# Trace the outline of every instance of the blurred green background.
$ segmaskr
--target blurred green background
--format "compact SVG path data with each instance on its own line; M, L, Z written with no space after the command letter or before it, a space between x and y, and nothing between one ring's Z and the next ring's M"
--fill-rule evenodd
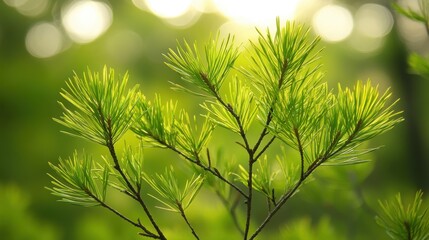
M73 72L80 74L88 67L99 71L104 64L115 68L118 73L129 72L132 84L140 84L141 91L150 98L156 93L179 100L181 105L195 112L198 105L197 98L170 91L168 81L177 81L179 77L165 66L162 54L175 47L177 38L203 42L218 31L222 34L235 33L239 42L255 36L254 26L273 24L277 15L285 19L295 19L313 26L315 33L322 36L324 70L331 87L336 87L337 82L350 87L356 80L369 78L383 90L391 86L395 98L402 98L397 108L404 110L405 121L386 134L371 141L371 146L385 146L369 157L373 162L357 166L319 169L316 180L305 186L279 214L263 233L262 239L387 239L382 229L375 225L374 217L377 201L393 195L399 191L411 196L419 188L429 194L429 91L429 79L423 79L410 73L406 61L409 53L414 52L425 55L429 50L428 37L423 27L392 12L390 6L391 1L336 1L320 0L268 1L186 0L80 1L24 0L1 0L0 6L0 238L5 240L20 239L80 239L139 239L134 229L101 208L82 208L59 202L44 187L49 185L49 162L56 163L59 157L68 157L75 149L98 153L106 153L93 144L61 134L61 127L51 119L61 114L59 92ZM237 234L226 210L209 192L203 191L189 210L190 219L205 239L233 239ZM179 216L154 210L171 239L190 239L191 235ZM174 155L158 155L149 149L145 159L148 168L159 169L159 162L165 160L165 166L176 160ZM112 199L125 211L132 213L138 209L127 199L119 196ZM404 5L416 6L416 1L401 1ZM265 216L262 210L256 212L259 221Z

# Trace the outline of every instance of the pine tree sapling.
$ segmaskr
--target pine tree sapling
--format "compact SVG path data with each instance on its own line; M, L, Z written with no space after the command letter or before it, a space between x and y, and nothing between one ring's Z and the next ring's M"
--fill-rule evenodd
M77 74L67 82L67 88L60 93L67 103L60 103L65 113L55 120L66 128L65 132L105 146L107 155L100 159L84 154L76 154L72 157L51 165L54 172L51 176L53 186L48 189L63 201L86 206L101 206L136 227L142 236L157 239L175 238L164 234L166 228L152 212L155 207L180 214L195 239L204 239L205 235L194 226L186 211L197 200L201 188L211 189L228 210L236 228L244 240L255 239L290 198L294 196L316 169L323 165L349 165L363 162L361 156L377 148L362 148L363 143L389 130L402 120L400 113L393 108L397 101L392 101L390 89L382 93L368 81L358 81L354 87L345 88L338 84L338 91L330 90L321 73L319 60L320 52L317 47L320 38L311 36L309 27L288 21L283 26L278 19L275 31L258 31L258 38L242 48L235 43L235 38L230 35L223 39L218 35L205 44L181 42L166 54L167 65L181 76L181 80L173 83L173 88L200 96L203 114L196 116L191 115L172 100L163 100L159 94L152 100L147 99L136 86L128 90L127 83L128 75L118 78L112 69L105 67L100 74L89 70L81 76ZM178 181L174 164L161 173L152 173L143 166L143 153L146 146L172 151L189 166L193 173L182 181ZM144 212L145 224L118 211L109 200L109 191L119 191L138 203ZM219 126L234 135L234 139L222 139L232 152L241 152L236 162L223 155L212 142ZM142 143L136 147L127 145L118 152L116 144L127 131L134 133ZM254 213L260 195L267 200L265 219L257 219ZM149 201L151 197L159 203L153 207ZM273 149L288 149L279 154Z

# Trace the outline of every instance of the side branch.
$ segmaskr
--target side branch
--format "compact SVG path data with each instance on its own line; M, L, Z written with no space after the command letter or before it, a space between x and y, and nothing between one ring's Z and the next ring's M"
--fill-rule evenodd
M88 190L86 189L85 191L86 193L103 207L107 209L122 219L134 226L142 230L143 232L144 233L140 233L140 235L156 239L162 239L161 237L155 234L150 231L139 222L141 221L135 222L125 216L102 201L93 194Z
M145 213L158 234L160 239L166 240L166 238L157 224L153 218L148 208L141 197L140 190L135 188L131 183L125 174L120 166L119 162L114 146L112 129L111 122L110 118L105 119L105 118L100 108L99 111L104 130L107 134L106 139L106 146L109 150L109 151L114 163L114 167L118 172L124 180L126 182L127 186L132 193L133 197L142 207Z
M296 193L299 188L304 182L316 169L318 167L332 157L348 146L353 140L357 135L362 128L362 122L363 121L359 120L356 125L354 130L343 144L335 150L334 150L341 138L341 134L338 132L334 138L332 142L325 152L322 157L320 157L314 161L302 175L298 182L295 184L293 188L283 195L275 206L273 210L269 213L265 219L260 225L255 232L249 239L250 240L255 239L256 237L262 230L266 225L284 204Z
M195 239L199 240L200 239L192 226L188 220L186 216L183 208L181 204L178 204L179 210L182 217L186 223L187 225L190 229L192 233L195 238Z
M267 116L266 120L265 125L257 141L252 150L254 152L256 152L260 146L263 140L268 134L269 130L268 128L270 124L273 119L274 109L274 105L276 104L278 97L278 95L276 95L272 102L269 110ZM289 60L285 59L282 65L279 78L278 80L277 91L280 91L284 83L288 66L288 61ZM254 161L258 161L256 160L262 155L275 139L275 135L265 146L257 156L255 157Z
M303 147L302 145L300 136L297 128L294 128L294 133L297 140L299 153L300 155L301 169L300 178L302 179L304 176L304 154Z
M248 197L246 202L247 206L246 215L246 223L244 233L244 239L247 240L250 228L251 217L252 209L253 189L253 165L255 161L254 160L252 154L249 159L248 170L248 193Z
M173 146L168 144L165 142L153 136L151 136L152 138L165 147L175 152L184 158L188 161L204 170L205 171L211 173L211 174L227 184L234 189L243 196L243 197L248 198L247 194L243 192L240 188L230 181L223 176L217 169L212 167L211 164L211 159L209 162L209 166L207 166L203 165L201 161L198 159L193 159L188 156Z
M234 118L238 125L239 129L239 133L244 142L245 147L246 151L250 154L253 150L251 149L246 135L239 115L235 112L233 108L230 104L225 102L219 95L219 94L215 88L210 82L207 75L204 73L200 73L200 75L205 84L207 85L216 99L221 105L225 107L225 108Z

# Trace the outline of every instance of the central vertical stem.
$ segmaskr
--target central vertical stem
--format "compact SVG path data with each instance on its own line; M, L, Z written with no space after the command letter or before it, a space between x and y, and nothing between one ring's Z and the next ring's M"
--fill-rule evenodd
M254 162L253 156L253 152L249 150L249 156L248 175L248 193L246 201L247 207L246 218L246 222L244 234L244 240L247 240L248 238L250 227L251 216L252 210L253 188L253 165L255 161Z

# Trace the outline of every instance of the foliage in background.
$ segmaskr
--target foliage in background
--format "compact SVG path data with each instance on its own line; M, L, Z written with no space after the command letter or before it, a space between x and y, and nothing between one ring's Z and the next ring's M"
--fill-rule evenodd
M421 23L425 26L427 34L429 35L429 0L419 0L418 2L419 10L414 10L409 7L404 7L394 3L393 6L396 11L400 14L410 19ZM416 53L411 53L408 59L408 62L412 72L419 75L425 79L429 79L429 59Z
M308 218L303 218L289 225L284 228L285 230L280 233L281 239L305 240L314 239L318 239L327 240L331 239L340 240L346 240L347 238L340 234L338 229L333 226L328 218L324 218L320 219L318 223L314 223Z
M429 218L427 214L427 208L421 210L423 192L419 191L416 194L413 202L405 207L399 192L393 200L383 202L379 201L382 210L376 218L377 223L386 230L386 232L392 239L399 240L422 240L429 239ZM414 20L422 23L426 28L427 33L429 34L429 1L425 0L419 0L419 11L415 11L410 8L403 7L397 4L393 4L393 6L397 12L412 20ZM416 53L411 53L408 59L408 63L412 73L420 75L423 79L429 79L429 59L422 56Z
M51 225L38 221L29 210L29 198L24 191L13 185L0 185L0 235L2 239L15 240L24 240L28 239L41 240L54 240L59 238L58 234Z
M405 7L401 6L398 4L394 3L392 4L394 9L399 13L412 20L420 22L425 25L427 31L429 34L429 21L428 23L429 15L429 1L425 0L418 0L418 6L419 10L418 11L414 10L410 7Z
M424 240L429 239L429 215L427 215L427 208L422 210L422 192L418 190L412 203L406 206L405 207L400 194L397 194L394 200L389 202L379 202L382 212L376 219L377 223L381 226L386 229L386 233L393 239L398 240Z
M167 65L181 75L183 82L174 83L174 88L201 96L201 107L205 113L200 116L191 116L174 101L163 101L158 94L152 101L134 87L127 91L128 74L118 78L112 69L105 67L101 74L90 70L82 76L76 75L67 82L67 88L60 93L68 103L61 103L65 114L55 120L67 128L66 133L106 146L109 155L98 160L85 154L77 154L52 166L55 175L51 174L52 184L48 189L63 201L84 206L99 206L103 207L137 228L142 236L157 239L166 239L174 236L166 236L147 200L147 194L158 201L163 208L180 214L194 237L199 240L198 230L186 214L186 209L194 200L202 187L210 186L230 211L233 220L243 239L255 239L290 198L295 195L316 169L323 165L349 165L363 162L361 156L376 148L363 148L362 143L389 130L402 120L400 113L392 109L396 102L391 100L390 89L381 94L377 86L372 86L369 80L365 82L358 81L353 88L344 88L339 85L335 94L323 80L318 61L321 52L316 50L320 38L310 36L310 28L289 21L283 26L278 19L275 31L258 31L259 38L248 45L243 51L236 45L232 36L222 39L218 36L202 46L198 43L190 44L185 41L165 55L168 61ZM174 165L162 173L147 173L143 163L142 149L147 146L169 149L190 165L194 172L183 183L177 182ZM215 146L210 145L212 134L219 126L236 135L238 140L232 140L229 146L234 152L242 151L247 156L236 164L226 163L228 159L216 162L212 157ZM109 199L110 189L116 190L128 196L140 205L145 215L143 219L128 216L117 209ZM121 151L117 151L116 143L130 129L143 143L135 148L127 146ZM259 222L254 220L258 196L263 196L267 203L265 220ZM285 147L284 155L279 156L267 150L278 146ZM247 56L247 63L238 67L236 61L239 56ZM230 202L243 202L239 206ZM292 157L291 151L299 158Z

